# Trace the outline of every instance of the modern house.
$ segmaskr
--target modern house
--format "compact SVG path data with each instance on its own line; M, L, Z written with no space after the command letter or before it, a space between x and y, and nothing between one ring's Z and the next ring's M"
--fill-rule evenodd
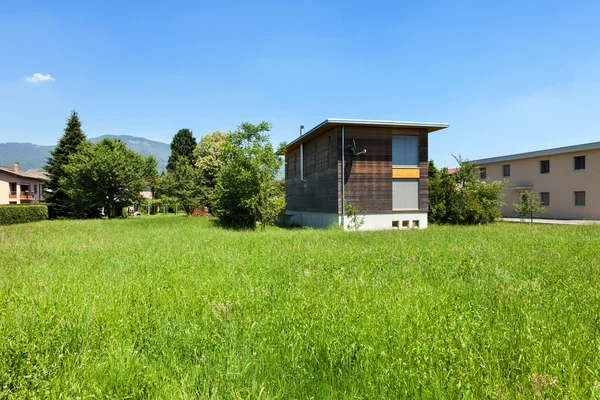
M44 199L42 182L47 178L45 171L37 169L31 169L27 171L20 171L18 162L15 162L13 168L0 166L0 204L11 204L34 203L38 202Z
M503 216L514 216L513 204L518 203L523 192L529 190L539 194L541 201L546 207L546 212L542 217L561 219L600 219L600 142L590 143L483 159L474 161L479 166L482 179L501 180L509 181L505 187L503 201L507 204L502 209Z
M361 229L426 228L428 207L428 133L449 127L443 123L431 123L342 119L328 119L307 132L301 127L300 136L287 146L285 175L286 211L290 223L305 226L325 228L333 224L340 224L347 228L348 224L345 215L348 204L352 204L364 218L364 224Z

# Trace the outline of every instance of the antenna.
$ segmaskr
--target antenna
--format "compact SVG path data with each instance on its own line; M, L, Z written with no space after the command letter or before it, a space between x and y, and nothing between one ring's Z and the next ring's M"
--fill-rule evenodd
M354 156L363 155L361 154L366 154L367 150L365 149L359 152L357 152L357 147L355 141L356 140L351 141L353 142L352 144L348 144L346 147L351 151Z

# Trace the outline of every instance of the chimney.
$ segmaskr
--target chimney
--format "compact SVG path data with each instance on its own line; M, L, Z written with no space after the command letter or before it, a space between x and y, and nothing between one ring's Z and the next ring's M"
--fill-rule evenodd
M300 128L300 136L303 136L304 134L304 125L301 125Z
M18 173L19 171L19 162L14 162L14 172Z

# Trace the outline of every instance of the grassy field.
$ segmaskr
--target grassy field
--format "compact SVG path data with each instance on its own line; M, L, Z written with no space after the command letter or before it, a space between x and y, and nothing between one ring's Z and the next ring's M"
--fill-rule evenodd
M281 399L334 398L531 399L552 398L587 399L600 398L600 227L510 224L476 227L432 227L428 230L396 232L357 232L270 229L265 232L228 231L215 227L208 219L156 216L107 221L51 221L0 228L0 398L242 398Z

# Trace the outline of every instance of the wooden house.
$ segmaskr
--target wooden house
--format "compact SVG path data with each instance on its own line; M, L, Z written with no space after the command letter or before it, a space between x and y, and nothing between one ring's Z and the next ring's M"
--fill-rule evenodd
M449 126L443 123L430 123L341 119L328 119L305 133L302 126L300 136L287 146L285 179L286 213L289 223L320 228L325 228L338 223L348 229L346 213L348 204L352 204L365 219L361 229L426 228L428 207L428 134Z

